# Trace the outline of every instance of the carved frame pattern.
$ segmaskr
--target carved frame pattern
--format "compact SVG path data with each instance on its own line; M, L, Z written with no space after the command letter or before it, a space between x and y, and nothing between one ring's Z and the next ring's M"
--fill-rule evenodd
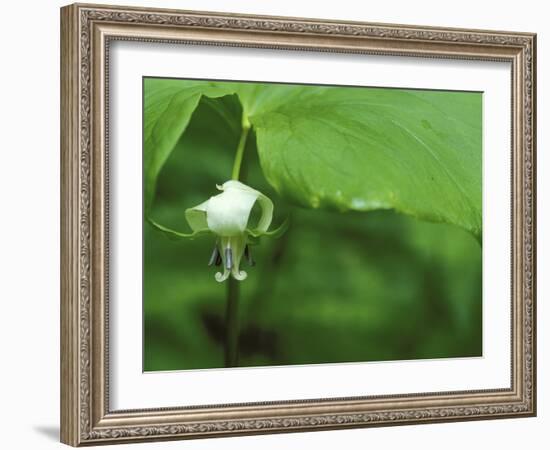
M359 23L341 23L317 20L161 10L76 4L62 8L62 250L62 359L61 440L73 446L167 438L182 438L352 427L506 417L533 416L536 410L535 323L535 256L536 234L535 189L535 66L536 36L532 34ZM261 403L238 405L117 412L108 408L108 304L106 290L108 284L106 228L108 224L108 146L108 112L105 108L109 41L119 39L338 52L510 61L513 67L512 172L512 293L512 387L508 390L413 394L401 396Z

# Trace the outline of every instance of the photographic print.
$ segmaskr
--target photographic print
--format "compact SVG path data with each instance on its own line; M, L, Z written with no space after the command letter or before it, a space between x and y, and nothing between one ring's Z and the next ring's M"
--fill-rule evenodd
M143 328L143 371L155 371L475 357L482 357L482 92L225 81L143 77Z

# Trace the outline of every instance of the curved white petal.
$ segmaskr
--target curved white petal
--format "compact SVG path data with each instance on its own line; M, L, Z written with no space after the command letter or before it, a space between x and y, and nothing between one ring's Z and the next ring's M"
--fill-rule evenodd
M230 189L238 189L259 194L259 191L258 191L243 183L237 180L228 180L220 186L218 184L218 189L224 191Z
M246 279L248 275L246 271L244 271L236 269L232 271L232 276L238 281L242 281Z
M207 218L207 210L210 199L192 208L188 208L185 212L186 219L189 225L193 231L197 231L209 228L208 227Z
M216 281L221 282L225 281L229 276L231 272L229 270L225 270L224 268L224 272L217 272L215 275L215 277Z
M247 228L255 229L253 230L257 233L262 233L266 232L271 224L273 216L273 210L274 208L273 203L267 196L260 192L236 180L231 180L226 182L221 186L218 187L225 192L234 192L244 196L248 193L256 198L261 210L261 215L256 226L254 227L247 225ZM254 204L253 202L249 210L251 210ZM249 211L247 218L247 222L250 215Z
M254 204L261 194L257 191L237 181L229 181L222 185L223 192L211 198L208 203L206 214L206 218L209 228L215 233L221 236L235 236L242 233L246 230L251 211Z
M273 212L274 206L272 201L265 195L260 193L260 194L257 200L261 208L261 216L255 229L260 232L266 232L271 224L273 217Z

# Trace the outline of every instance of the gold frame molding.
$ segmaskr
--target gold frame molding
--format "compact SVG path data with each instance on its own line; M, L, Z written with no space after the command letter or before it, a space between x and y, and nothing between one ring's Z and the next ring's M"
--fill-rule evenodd
M74 446L141 441L238 435L528 416L536 415L536 364L535 306L536 290L535 131L536 35L529 33L458 29L229 14L78 4L61 8L61 441ZM511 387L506 389L296 401L121 411L110 411L108 389L108 188L108 71L109 43L114 40L129 40L264 48L503 61L512 63L511 99L512 103L512 206L511 242L512 250L512 324Z

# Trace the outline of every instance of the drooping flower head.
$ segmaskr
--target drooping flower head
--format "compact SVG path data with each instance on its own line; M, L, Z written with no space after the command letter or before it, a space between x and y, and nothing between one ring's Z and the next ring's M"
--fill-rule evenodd
M240 263L244 254L247 258L249 263L253 264L250 254L250 245L258 238L265 235L270 236L276 236L282 233L286 227L286 222L276 230L268 231L273 215L273 203L269 198L260 192L236 180L231 180L218 187L221 193L194 207L187 209L185 213L187 221L194 234L210 232L218 236L210 261L209 265L223 265L223 272L216 273L215 277L218 282L226 280L230 275L237 280L243 280L247 277L247 273L240 269ZM257 203L261 210L261 215L256 225L251 224L251 214L253 207Z

